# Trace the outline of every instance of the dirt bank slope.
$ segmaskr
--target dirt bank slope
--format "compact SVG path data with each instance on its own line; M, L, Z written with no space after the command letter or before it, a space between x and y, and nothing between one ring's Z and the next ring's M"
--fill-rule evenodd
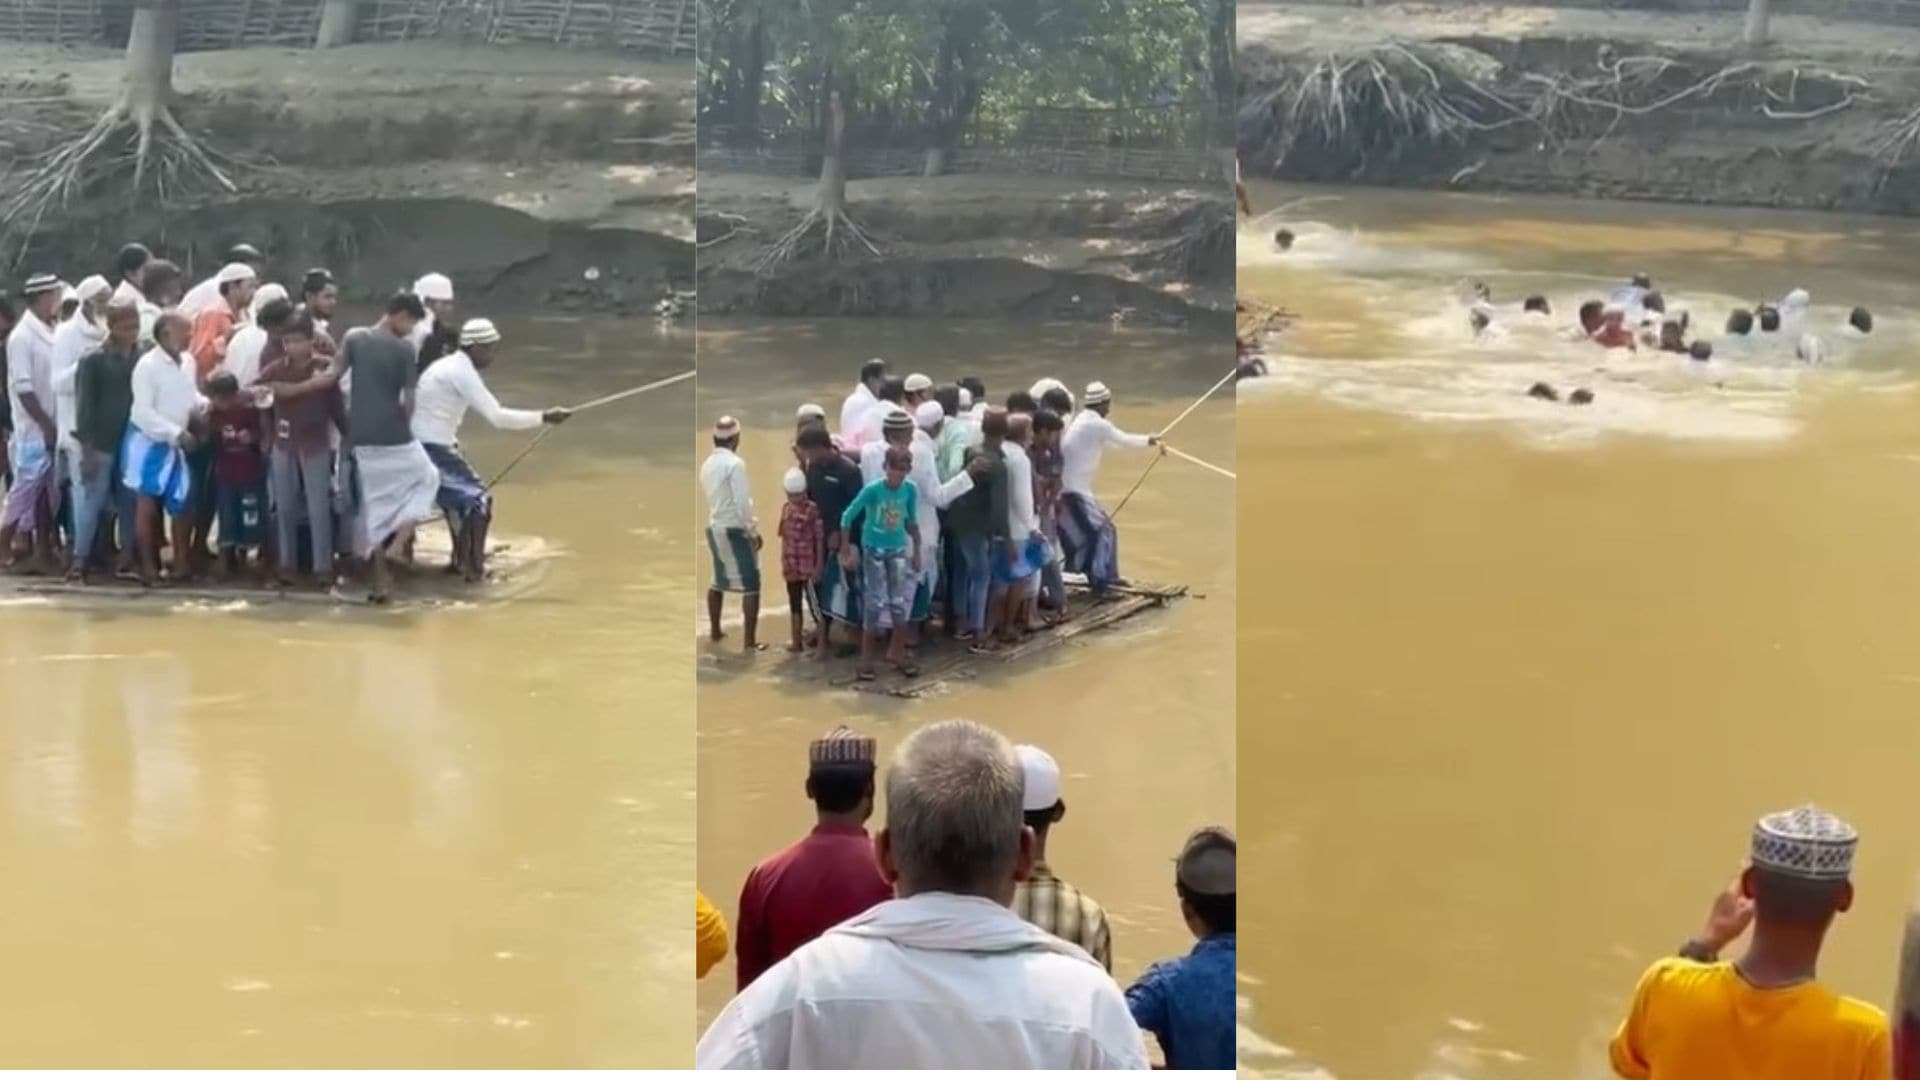
M1278 178L1909 214L1920 213L1920 145L1890 141L1920 108L1920 30L1782 16L1773 19L1774 46L1755 54L1740 47L1737 17L1508 6L1438 8L1416 5L1357 8L1242 2L1239 17L1241 87L1238 137L1246 172ZM1407 134L1381 104L1386 98L1464 115L1439 122L1445 134ZM1323 92L1330 69L1369 81L1382 70L1395 93L1348 81L1346 128L1327 120Z
M848 184L849 212L881 247L881 256L826 263L810 259L763 271L758 264L767 247L803 218L813 199L813 184L804 180L702 172L699 189L700 309L703 313L752 313L774 315L925 315L1104 320L1165 325L1228 317L1232 288L1231 207L1225 186L969 174L934 178L890 178L855 181Z
M181 118L213 146L248 163L233 174L241 191L228 197L202 192L167 210L126 211L109 193L52 216L36 240L36 257L58 266L91 265L127 235L147 238L167 254L202 269L233 239L266 242L282 275L325 262L369 292L386 290L429 266L447 270L465 288L486 292L493 304L642 310L692 281L693 185L693 95L689 64L639 61L628 55L538 47L474 47L421 43L364 45L333 51L255 49L181 55L174 70ZM22 160L79 130L113 102L121 75L118 54L0 45L0 104L34 102L10 111L45 120L47 126L12 130L8 154Z

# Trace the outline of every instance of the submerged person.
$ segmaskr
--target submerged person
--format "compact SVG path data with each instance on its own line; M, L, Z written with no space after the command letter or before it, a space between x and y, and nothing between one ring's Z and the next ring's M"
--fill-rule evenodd
M490 493L459 449L458 432L470 408L499 430L527 430L565 422L572 414L564 408L522 409L503 407L481 376L495 362L501 335L489 319L472 319L460 328L456 350L426 368L419 378L410 428L439 473L438 503L450 524L454 567L469 584L483 580L486 572L486 546L493 511Z
M10 567L20 567L15 555L15 541L23 535L30 541L30 559L23 568L35 573L57 573L54 532L62 495L55 461L60 442L54 376L54 343L61 292L57 277L41 273L28 276L21 292L27 303L7 338L5 359L12 430L9 455L13 475L0 520L0 558Z
M1061 485L1059 532L1066 569L1084 575L1096 598L1104 595L1115 585L1122 584L1117 553L1117 531L1108 513L1097 502L1094 489L1105 448L1144 449L1160 445L1158 436L1130 434L1115 426L1109 418L1113 397L1104 383L1094 382L1087 387L1083 407L1069 424L1061 443L1063 470Z
M1290 251L1294 246L1296 239L1295 233L1288 229L1282 228L1275 231L1273 238L1276 249L1283 253Z
M736 990L743 991L771 968L836 926L893 898L893 889L881 873L866 826L875 809L876 740L841 725L809 745L805 792L815 809L815 824L806 836L758 862L746 877L740 893L736 934Z
M698 1041L695 1066L704 1069L1146 1069L1144 1043L1117 985L1087 953L1027 922L1007 908L1032 862L1032 841L1023 826L1021 769L1013 747L1003 736L970 721L953 720L922 727L900 744L886 779L887 825L876 841L878 860L897 897L834 927L769 970L729 1004Z
M1659 351L1683 354L1688 353L1688 347L1683 326L1677 319L1667 319L1660 324L1658 346Z
M1125 992L1129 1008L1140 1028L1156 1036L1171 1070L1230 1070L1235 1069L1237 1028L1235 987L1237 950L1236 945L1237 844L1231 833L1218 827L1198 830L1188 840L1175 864L1175 890L1186 926L1197 942L1187 956L1153 965Z
M1873 317L1870 311L1864 307L1855 306L1851 311L1848 318L1848 327L1854 332L1862 336L1872 334L1874 324Z
M417 368L409 336L426 313L419 297L401 292L389 299L384 316L373 326L357 328L345 334L331 369L337 378L352 377L346 405L360 502L355 554L369 561L370 600L383 604L391 598L393 556L407 544L418 525L436 518L440 473L411 429L410 415L415 404Z
M78 447L74 468L74 542L68 574L69 581L84 582L95 557L101 523L112 521L118 527L117 571L132 574L134 550L135 496L125 484L118 463L132 411L134 371L139 359L137 344L141 317L136 303L115 303L106 310L106 341L80 361L75 372L75 434Z
M726 594L738 593L742 596L744 653L750 657L761 648L757 635L761 585L759 553L763 545L753 508L746 467L738 452L742 427L736 418L724 415L713 426L711 451L699 474L709 511L706 537L713 564L713 574L707 597L710 642L723 641L722 619Z
M1871 1004L1841 995L1817 980L1817 964L1834 917L1850 910L1855 896L1850 876L1858 835L1851 826L1823 810L1805 807L1763 816L1753 829L1748 868L1715 901L1703 931L1680 948L1678 956L1656 962L1641 978L1628 1013L1608 1047L1614 1072L1628 1080L1676 1080L1700 1077L1738 1077L1742 1080L1865 1080L1892 1075L1891 1040L1885 1013ZM1752 926L1752 939L1740 959L1724 962L1719 955Z
M1551 317L1552 311L1547 296L1535 294L1527 297L1523 302L1522 310L1524 315L1546 318Z
M1625 311L1617 307L1609 307L1604 311L1600 326L1592 334L1592 340L1606 349L1623 348L1637 351L1638 343L1633 331L1627 324Z
M138 577L149 588L160 583L159 551L162 545L163 521L171 526L172 580L182 582L192 578L191 535L194 523L193 476L187 458L201 444L193 429L204 417L207 401L201 395L190 355L186 350L191 325L183 314L164 311L155 326L155 345L142 356L133 370L131 415L120 455L122 483L137 497L136 537Z

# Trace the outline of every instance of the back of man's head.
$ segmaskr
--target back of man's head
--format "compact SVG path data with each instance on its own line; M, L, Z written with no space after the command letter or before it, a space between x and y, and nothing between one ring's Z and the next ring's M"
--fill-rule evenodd
M1225 828L1211 827L1198 830L1189 837L1176 863L1176 891L1187 911L1204 935L1236 933L1237 841Z
M1755 918L1758 922L1810 931L1825 931L1835 916L1851 907L1853 892L1850 880L1815 880L1763 867L1752 867L1747 873L1746 889L1754 903Z
M887 825L884 845L891 874L897 879L897 894L904 897L921 892L948 892L1009 902L1029 851L1023 819L1024 775L1012 744L998 733L971 721L953 720L928 725L908 737L896 750L886 779Z

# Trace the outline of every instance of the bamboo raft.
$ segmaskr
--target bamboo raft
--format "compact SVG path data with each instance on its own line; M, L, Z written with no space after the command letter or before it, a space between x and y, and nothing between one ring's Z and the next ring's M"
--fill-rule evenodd
M856 659L838 657L823 667L811 659L793 661L792 667L821 672L829 685L858 692L914 700L955 682L978 678L986 671L1002 670L1094 631L1112 628L1138 615L1167 606L1171 601L1190 595L1187 587L1139 583L1115 589L1113 598L1103 602L1095 601L1083 586L1069 582L1065 619L995 653L975 654L945 636L923 644L918 656L919 674L906 677L881 663L877 680L860 681L855 674Z

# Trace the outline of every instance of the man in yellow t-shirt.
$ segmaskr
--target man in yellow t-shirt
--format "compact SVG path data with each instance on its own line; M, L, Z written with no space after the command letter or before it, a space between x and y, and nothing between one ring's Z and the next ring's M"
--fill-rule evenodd
M1678 957L1658 961L1641 978L1630 1011L1608 1048L1614 1072L1630 1080L1884 1080L1891 1075L1890 1035L1884 1012L1869 1004L1841 995L1816 981L1817 957L1834 916L1852 907L1850 871L1858 833L1839 818L1811 806L1762 817L1754 829L1749 868L1716 900L1702 935L1683 946ZM1754 934L1739 960L1721 962L1718 955L1751 925Z
M729 934L724 917L700 891L696 890L696 979L702 978L727 955L729 946Z

